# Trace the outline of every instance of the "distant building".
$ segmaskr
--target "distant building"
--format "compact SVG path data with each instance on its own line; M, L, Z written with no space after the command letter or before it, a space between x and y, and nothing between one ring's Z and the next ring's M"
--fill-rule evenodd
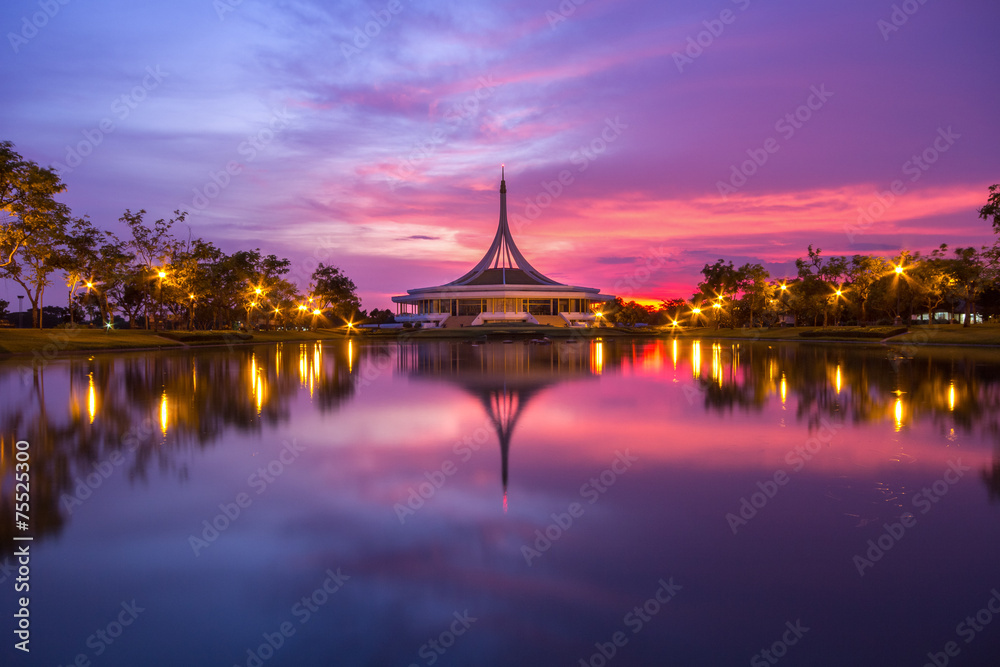
M599 289L561 284L545 276L531 266L515 245L507 219L506 184L502 173L500 192L500 214L498 228L492 243L483 258L467 273L456 280L440 286L410 289L405 295L391 297L398 306L394 321L434 327L454 327L517 322L558 326L592 326L596 320L595 313L607 302L615 300L613 295L601 295Z

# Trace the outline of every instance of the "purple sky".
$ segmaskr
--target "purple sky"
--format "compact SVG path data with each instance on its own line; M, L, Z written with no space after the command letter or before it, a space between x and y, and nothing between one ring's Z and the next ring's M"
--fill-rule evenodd
M999 182L1000 43L996 38L1000 7L994 0L903 2L718 0L711 2L408 2L281 2L206 0L147 4L119 1L8 0L0 6L4 98L0 108L0 138L11 140L25 157L61 169L72 211L120 233L123 210L145 208L153 220L185 208L192 232L229 250L255 247L289 257L301 267L293 275L304 288L317 261L338 264L356 281L365 308L389 306L389 295L457 278L482 256L496 228L500 163L506 163L509 207L519 247L533 265L554 279L642 300L691 295L703 264L719 258L760 262L782 277L811 242L830 255L992 243L991 226L976 215L992 183ZM898 192L884 209L876 196L896 182ZM7 284L0 297L15 302L17 290ZM859 223L858 207L870 208L872 217ZM720 193L720 181L736 190Z

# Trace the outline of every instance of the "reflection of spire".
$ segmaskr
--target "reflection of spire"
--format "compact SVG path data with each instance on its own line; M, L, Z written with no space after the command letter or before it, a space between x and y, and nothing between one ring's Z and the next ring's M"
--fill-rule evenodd
M503 504L505 513L507 508L508 467L510 442L513 432L530 392L522 400L521 393L516 390L509 390L505 383L501 389L492 390L480 396L495 427L501 447L502 465Z
M449 381L458 385L480 400L496 432L501 447L503 497L503 508L507 511L507 497L510 443L518 420L531 399L546 388L562 381L595 378L591 361L592 350L589 346L557 344L549 345L512 345L508 344L456 345L450 341L441 343L423 342L418 345L402 345L398 357L402 372L408 372L417 377Z

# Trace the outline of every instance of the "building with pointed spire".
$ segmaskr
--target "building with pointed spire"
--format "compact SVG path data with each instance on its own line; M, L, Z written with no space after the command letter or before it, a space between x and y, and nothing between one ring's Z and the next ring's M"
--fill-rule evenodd
M596 320L595 314L606 302L614 300L614 296L601 294L599 289L561 284L543 275L526 260L515 244L507 218L505 178L502 171L500 190L500 213L498 227L492 243L484 256L468 273L453 281L440 286L410 289L407 294L391 297L397 305L396 321L434 327L454 327L517 322L558 326L592 326Z

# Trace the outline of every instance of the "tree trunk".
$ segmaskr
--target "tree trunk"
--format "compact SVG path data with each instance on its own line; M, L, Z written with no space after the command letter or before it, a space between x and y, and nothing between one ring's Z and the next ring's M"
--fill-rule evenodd
M43 313L39 305L38 312L38 329L40 330L44 328L44 322ZM38 289L36 296L36 302L40 304L43 300L44 292L44 286Z

